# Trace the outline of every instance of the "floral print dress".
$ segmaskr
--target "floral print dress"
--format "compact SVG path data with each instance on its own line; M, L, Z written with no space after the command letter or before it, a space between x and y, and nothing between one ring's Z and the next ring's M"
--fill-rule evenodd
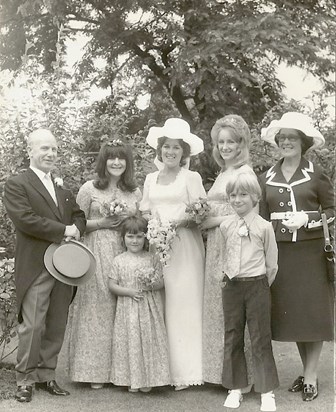
M66 335L67 347L67 368L71 380L79 382L105 383L110 382L110 376L112 353L112 337L116 303L116 297L108 290L108 277L110 273L114 257L124 252L119 231L111 229L101 229L84 234L84 242L92 251L96 259L97 267L95 275L86 284L79 286L73 302L69 309L69 315ZM88 181L80 188L77 198L77 202L85 214L88 220L102 218L101 209L103 202L110 202L116 199L125 202L129 210L135 212L137 203L141 198L141 193L138 188L133 192L126 192L118 188L102 190L95 188L92 181Z
M167 337L164 320L162 296L160 290L143 292L145 297L138 301L126 296L118 296L112 343L112 358L111 381L114 385L127 386L134 388L162 386L170 384ZM138 255L128 252L123 253L115 258L112 266L112 270L109 276L114 282L123 287L141 289L142 285L141 280L145 273L151 273L155 268L153 255L145 251ZM162 270L160 274L162 279Z

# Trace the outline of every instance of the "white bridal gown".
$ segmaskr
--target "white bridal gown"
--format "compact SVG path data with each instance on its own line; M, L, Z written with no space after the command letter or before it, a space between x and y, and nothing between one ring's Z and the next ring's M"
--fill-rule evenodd
M180 227L177 231L177 235L173 242L168 266L164 268L165 296L165 314L168 339L170 370L172 385L197 385L203 383L202 370L202 321L204 274L204 247L200 231L197 227L189 228ZM187 204L206 196L199 173L182 168L173 182L167 185L157 184L158 171L148 175L145 182L143 198L140 204L141 211L150 210L154 215L158 214L162 220L173 220L186 218L185 209Z

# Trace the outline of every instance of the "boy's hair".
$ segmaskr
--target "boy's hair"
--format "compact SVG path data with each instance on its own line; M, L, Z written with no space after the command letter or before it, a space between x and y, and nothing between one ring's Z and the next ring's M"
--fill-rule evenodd
M235 175L229 178L226 187L226 193L229 198L231 194L234 190L240 190L249 193L253 201L253 206L256 206L262 195L262 192L256 176L254 173L240 173L237 175Z

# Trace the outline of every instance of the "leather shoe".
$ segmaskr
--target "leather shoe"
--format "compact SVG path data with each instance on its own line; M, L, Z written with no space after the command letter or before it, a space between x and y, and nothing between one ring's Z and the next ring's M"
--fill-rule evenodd
M32 399L32 395L33 389L32 385L22 385L17 387L17 391L15 395L15 399L19 402L30 402Z
M304 384L303 387L302 397L303 401L311 401L315 399L318 395L318 383L317 381L315 386L310 384Z
M48 392L53 395L62 396L67 396L71 394L67 391L59 387L56 381L54 380L35 384L37 390L44 390Z
M287 391L294 392L302 392L304 383L304 377L302 376L300 376L296 379L295 379L291 387L287 389L289 390Z

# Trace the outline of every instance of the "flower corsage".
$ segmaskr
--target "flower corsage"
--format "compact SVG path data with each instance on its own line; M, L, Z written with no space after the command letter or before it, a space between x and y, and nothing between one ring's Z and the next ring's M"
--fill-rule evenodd
M55 177L54 180L54 182L57 187L61 187L62 188L64 184L63 179L60 177Z
M238 235L241 237L245 237L249 236L249 229L245 222L243 225L239 227L238 231Z

